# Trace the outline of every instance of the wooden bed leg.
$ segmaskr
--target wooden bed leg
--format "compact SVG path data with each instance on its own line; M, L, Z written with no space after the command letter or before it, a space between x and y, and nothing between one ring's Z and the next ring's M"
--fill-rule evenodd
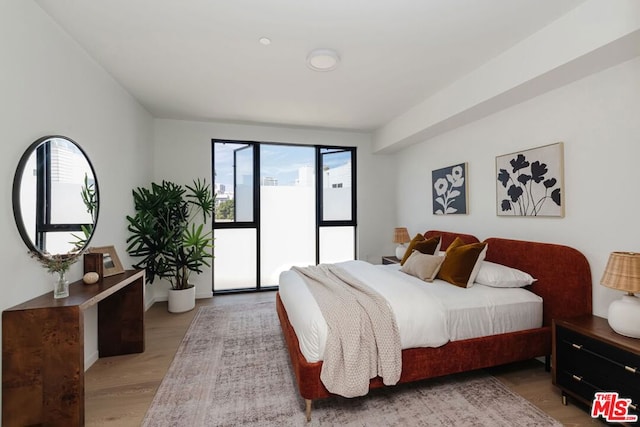
M545 358L545 370L546 372L550 372L551 370L551 357L550 355L546 355Z
M311 418L312 400L310 399L305 399L305 407L306 421L309 422L310 422Z

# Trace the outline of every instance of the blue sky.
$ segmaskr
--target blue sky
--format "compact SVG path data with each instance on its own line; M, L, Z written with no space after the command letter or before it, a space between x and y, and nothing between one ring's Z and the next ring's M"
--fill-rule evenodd
M299 168L305 166L314 166L314 147L300 146L260 144L261 177L272 177L278 180L279 185L292 185L298 177ZM215 143L215 157L216 183L224 184L231 190L233 183L233 151L246 146L246 144L229 143L223 144ZM252 158L250 149L237 151L239 156L246 161L238 161L240 167L247 170L241 170L241 174L250 174ZM325 163L331 168L345 163L349 156L348 152L325 156Z

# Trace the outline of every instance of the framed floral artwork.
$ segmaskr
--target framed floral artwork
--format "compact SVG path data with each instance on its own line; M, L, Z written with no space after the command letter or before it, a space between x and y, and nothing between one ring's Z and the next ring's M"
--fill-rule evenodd
M433 214L437 215L464 214L468 214L467 167L467 163L462 163L432 171L432 198Z
M496 184L497 216L531 216L564 217L563 180L563 142L552 144L496 157Z

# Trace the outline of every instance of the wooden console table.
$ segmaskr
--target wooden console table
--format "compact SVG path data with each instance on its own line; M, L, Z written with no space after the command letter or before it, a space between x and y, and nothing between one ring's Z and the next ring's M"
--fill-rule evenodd
M38 297L3 311L2 317L2 426L46 425L83 426L85 421L84 400L84 338L83 311L98 304L98 349L100 357L144 352L144 270L129 270L124 273L108 277L93 285L85 285L80 281L70 284L68 298L54 300L52 292Z

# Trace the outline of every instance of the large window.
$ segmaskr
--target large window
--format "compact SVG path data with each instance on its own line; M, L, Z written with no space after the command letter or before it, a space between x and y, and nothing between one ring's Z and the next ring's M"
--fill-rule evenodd
M214 291L243 290L255 290L276 287L280 273L294 265L305 265L354 259L356 254L355 237L356 224L355 195L355 148L308 146L237 141L213 140L213 156L216 196L216 218L214 224Z

